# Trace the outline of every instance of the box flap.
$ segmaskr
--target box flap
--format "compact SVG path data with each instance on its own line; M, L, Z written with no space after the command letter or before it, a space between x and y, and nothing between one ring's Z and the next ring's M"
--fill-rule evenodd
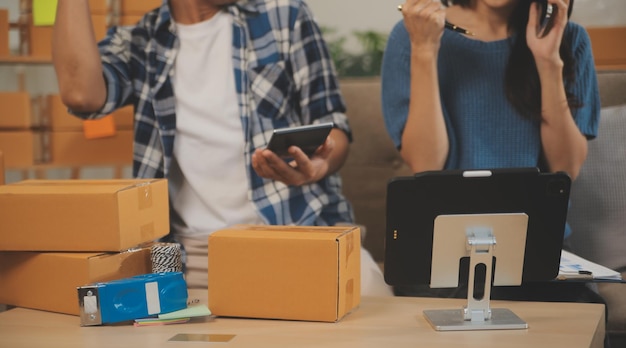
M0 193L38 194L61 194L65 195L80 194L107 194L116 193L125 190L134 188L138 186L146 185L158 180L166 180L164 179L156 179L116 180L84 180L80 179L60 180L41 180L34 179L30 180L25 180L7 185L0 190Z
M335 241L342 236L350 233L359 227L355 226L288 226L266 225L255 225L239 224L225 229L214 232L211 236L217 237L226 235L230 238L244 238L261 239L265 238L278 239L313 240L331 240Z

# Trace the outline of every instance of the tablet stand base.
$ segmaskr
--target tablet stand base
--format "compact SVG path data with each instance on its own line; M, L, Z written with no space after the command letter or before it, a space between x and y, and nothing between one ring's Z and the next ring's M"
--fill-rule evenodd
M479 227L466 229L467 247L470 252L469 283L468 290L468 304L466 308L454 310L425 310L423 314L436 331L488 330L521 329L528 329L528 324L508 309L500 308L494 309L490 308L490 300L492 281L493 251L496 244L496 239L491 228ZM474 297L474 290L477 286L475 277L476 269L483 269L485 273L484 283L480 284L485 292L478 298Z
M424 315L433 328L438 331L458 331L481 330L499 330L522 329L527 329L529 325L510 310L505 308L493 308L491 311L491 319L479 321L464 320L464 309L438 310L424 310Z

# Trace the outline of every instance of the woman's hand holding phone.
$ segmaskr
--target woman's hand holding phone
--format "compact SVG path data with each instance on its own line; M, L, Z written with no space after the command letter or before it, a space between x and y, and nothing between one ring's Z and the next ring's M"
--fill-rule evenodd
M562 65L559 51L563 35L568 19L568 9L571 0L533 0L529 12L529 18L526 33L527 44L535 59L538 69L543 65L548 64L552 69L555 65Z

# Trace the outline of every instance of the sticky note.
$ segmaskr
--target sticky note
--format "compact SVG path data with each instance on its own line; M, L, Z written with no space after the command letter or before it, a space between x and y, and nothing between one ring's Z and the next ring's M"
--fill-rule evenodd
M116 130L114 119L112 115L109 115L102 118L94 120L87 120L83 121L83 132L86 139L95 139L107 137L115 136Z
M185 309L180 310L172 312L160 314L158 316L159 319L167 319L186 318L203 316L207 316L211 315L211 312L206 305L198 305L196 306L191 306Z
M32 6L33 18L33 24L36 26L51 26L54 24L56 13L57 4L57 0L33 0Z

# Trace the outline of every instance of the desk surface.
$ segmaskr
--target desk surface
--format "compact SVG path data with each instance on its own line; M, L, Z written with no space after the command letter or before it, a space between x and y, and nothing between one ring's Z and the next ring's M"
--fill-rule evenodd
M359 308L349 314L337 323L305 322L276 320L221 318L198 318L184 324L150 327L134 327L130 324L93 327L81 327L77 316L68 315L18 308L0 313L0 347L61 347L65 348L82 347L133 347L216 347L225 348L248 347L395 347L457 347L461 344L465 347L568 347L602 347L605 330L604 321L604 306L596 304L518 302L492 301L492 308L509 308L529 324L529 329L515 330L445 332L434 331L422 315L423 309L447 309L462 308L467 300L397 297L363 297ZM217 338L221 335L235 335L228 343L209 343L170 341L177 334L186 334ZM190 290L190 299L197 298L206 303L207 291Z

